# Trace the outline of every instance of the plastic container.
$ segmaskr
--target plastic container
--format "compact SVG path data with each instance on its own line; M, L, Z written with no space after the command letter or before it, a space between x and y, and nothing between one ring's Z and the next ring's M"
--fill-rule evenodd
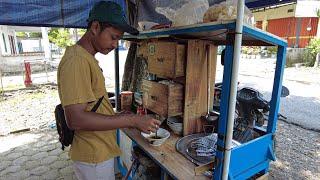
M121 93L121 110L125 110L129 111L131 110L132 100L133 92L129 91L124 91L122 92Z

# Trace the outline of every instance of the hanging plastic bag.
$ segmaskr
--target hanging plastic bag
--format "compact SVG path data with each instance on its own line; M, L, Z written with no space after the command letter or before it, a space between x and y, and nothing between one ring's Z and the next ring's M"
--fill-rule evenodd
M208 0L179 0L171 1L170 5L165 6L161 6L161 0L157 2L156 12L157 12L164 15L171 21L172 21L172 26L181 26L202 23L204 13L206 12L209 7L209 5Z
M235 20L237 17L237 5L238 1L236 0L227 0L217 4L216 4L208 8L203 17L203 22L205 23L219 21L224 21ZM253 26L254 24L254 18L252 12L246 7L245 6L244 15L244 23Z

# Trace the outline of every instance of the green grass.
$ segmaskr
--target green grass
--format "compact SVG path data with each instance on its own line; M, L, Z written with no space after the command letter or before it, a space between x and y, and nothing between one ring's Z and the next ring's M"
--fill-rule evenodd
M6 91L18 90L19 89L25 88L25 85L21 84L18 84L14 85L9 85L4 87L3 90Z
M27 89L21 88L13 89L13 90L24 89L20 91L22 92L20 93L22 94L18 93L17 98L14 91L13 96L10 97L6 100L5 101L1 92L0 95L0 104L6 102L10 105L14 106L26 100L32 99L35 100L41 100L47 97L58 97L58 93L57 90L47 90L43 91L40 89L32 90L30 90L35 92L25 93L22 91L30 91Z

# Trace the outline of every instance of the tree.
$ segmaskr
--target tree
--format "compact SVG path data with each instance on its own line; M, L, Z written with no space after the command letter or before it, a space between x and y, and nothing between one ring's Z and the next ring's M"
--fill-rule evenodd
M71 39L71 35L68 29L64 28L53 28L49 31L48 35L49 39L50 42L56 44L58 47L63 48L67 48L65 47L70 46L74 43Z
M318 67L320 62L319 63L320 59L320 52L318 52L320 51L316 52L316 59L314 65L315 68ZM320 19L320 9L317 9L317 13L316 11L318 18L319 21Z
M305 50L304 55L304 61L305 61L307 66L314 66L314 68L317 64L316 59L320 60L317 57L320 51L320 39L318 38L313 38L315 39L311 39L310 43L308 45Z
M42 36L41 32L16 32L16 36L22 38L41 38Z
M16 32L16 35L17 37L26 38L27 36L26 32Z
M77 29L77 30L79 37L83 36L85 34L86 30L87 29Z

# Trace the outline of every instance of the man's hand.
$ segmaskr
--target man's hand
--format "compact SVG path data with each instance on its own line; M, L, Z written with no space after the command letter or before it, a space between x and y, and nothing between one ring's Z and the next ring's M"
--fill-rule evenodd
M116 114L135 114L131 111L125 110L123 110L119 112L116 112Z
M148 115L142 115L144 116L139 116L139 118L134 120L135 122L135 127L141 131L148 134L152 132L156 132L156 131L159 127L161 123L160 121L155 119L152 117Z
M118 113L114 115L103 115L98 113L85 111L87 104L76 104L74 105L69 105L65 107L65 114L67 122L69 128L75 130L98 131L114 130L120 128L129 128L131 127L136 128L141 131L146 133L155 132L159 127L161 123L157 120L147 115L137 115L132 113L124 112Z

